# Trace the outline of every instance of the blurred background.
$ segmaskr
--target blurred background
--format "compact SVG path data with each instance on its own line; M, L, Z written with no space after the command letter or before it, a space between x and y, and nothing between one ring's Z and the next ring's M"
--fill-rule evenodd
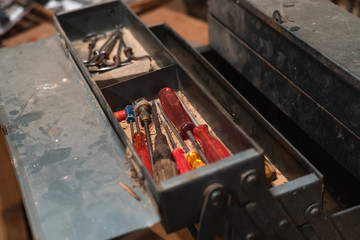
M53 22L53 15L58 12L73 10L91 4L97 3L104 0L6 0L0 0L0 42L2 47L9 47L52 36L55 34ZM208 45L206 16L207 14L207 5L206 0L123 0L141 19L146 24L150 26L165 22L173 28L194 47ZM360 15L360 0L333 0L334 3L358 16Z

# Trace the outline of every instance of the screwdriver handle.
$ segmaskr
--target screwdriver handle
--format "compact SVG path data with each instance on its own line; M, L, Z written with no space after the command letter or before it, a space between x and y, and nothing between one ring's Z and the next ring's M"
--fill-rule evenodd
M192 131L195 127L194 123L192 123L182 105L179 99L175 93L172 89L166 87L160 90L158 96L161 104L164 110L168 117L175 126L181 136L181 138L185 140L188 139L187 131Z
M206 165L201 159L198 153L191 151L193 152L189 152L186 157L187 161L190 165L192 169L195 169Z
M176 162L176 164L180 174L182 174L191 170L191 168L187 160L185 159L183 150L179 148L175 148L172 152L172 154Z
M195 138L198 139L201 145L205 155L207 159L210 163L215 162L219 160L227 157L231 155L230 154L226 147L221 143L218 139L211 135L206 124L202 125L200 125L194 128L193 131Z
M127 105L125 108L126 118L127 123L131 123L136 121L135 120L133 108L131 105Z
M155 182L159 183L177 175L178 175L178 169L176 164L172 159L168 158L162 158L154 164L154 178Z
M121 111L114 112L114 114L118 121L120 122L126 119L126 115L127 117L125 110L121 110Z
M141 132L136 132L133 137L133 142L135 146L135 149L137 153L144 163L145 166L151 175L153 177L152 166L149 152L148 147L145 140L145 134Z

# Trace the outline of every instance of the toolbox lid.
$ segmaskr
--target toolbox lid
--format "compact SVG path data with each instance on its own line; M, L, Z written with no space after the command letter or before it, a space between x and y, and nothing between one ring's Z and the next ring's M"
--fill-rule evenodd
M110 239L143 228L150 227L161 220L148 195L140 188L133 188L135 182L129 175L129 164L126 158L126 151L110 124L73 60L66 52L59 37L55 36L50 38L19 46L0 50L2 58L0 69L2 76L0 92L0 120L7 130L7 142L31 227L34 239ZM127 184L142 200L135 200L119 183Z

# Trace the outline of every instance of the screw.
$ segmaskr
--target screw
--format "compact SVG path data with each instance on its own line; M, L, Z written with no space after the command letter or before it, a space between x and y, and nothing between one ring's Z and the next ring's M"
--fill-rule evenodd
M292 31L294 32L300 30L300 27L296 26L292 27L291 26L290 31Z
M289 224L287 220L285 219L281 220L279 223L279 227L283 229L287 228Z
M114 16L115 14L115 10L111 8L112 9L108 9L107 14L110 16Z
M295 5L295 3L285 3L284 2L283 7L294 7Z
M257 180L257 179L256 175L252 174L250 175L246 178L246 182L251 185L252 185L256 184Z
M220 191L216 190L217 191L212 192L210 196L212 201L213 201L213 205L215 206L219 204L220 200L222 195Z
M247 240L255 240L255 234L253 233L248 233L245 238Z
M320 215L320 211L318 207L313 207L315 208L311 209L310 214L311 216L315 216L315 217Z
M273 19L277 22L281 24L282 23L283 23L281 15L279 11L277 10L276 9L273 13Z

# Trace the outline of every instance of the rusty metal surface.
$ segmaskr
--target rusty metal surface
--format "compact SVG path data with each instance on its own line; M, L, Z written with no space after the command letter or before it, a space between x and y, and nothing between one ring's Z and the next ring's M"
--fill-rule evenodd
M113 238L140 228L149 227L160 220L147 195L139 188L132 189L142 200L136 200L121 186L120 182L132 188L135 182L128 176L129 166L126 159L125 148L118 138L75 64L64 52L59 37L54 37L13 48L0 50L2 58L0 69L2 76L0 92L0 115L2 124L8 128L7 141L27 212L35 239L106 239Z

